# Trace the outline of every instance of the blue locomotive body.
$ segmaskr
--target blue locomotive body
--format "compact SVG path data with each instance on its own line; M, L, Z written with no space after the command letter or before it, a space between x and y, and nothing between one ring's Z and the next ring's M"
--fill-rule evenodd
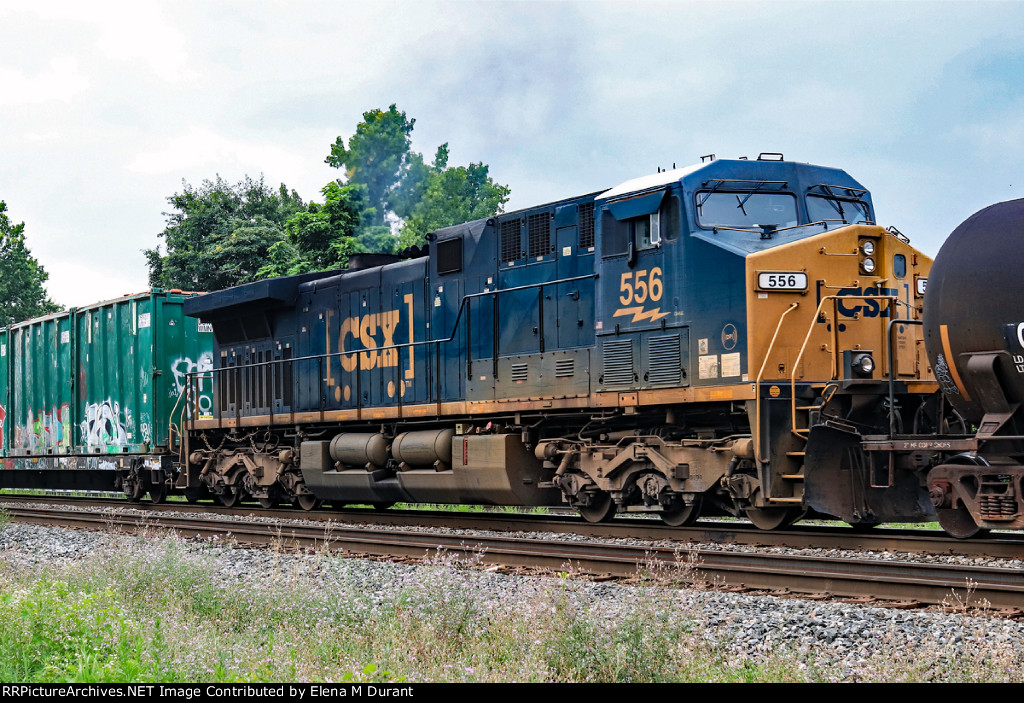
M748 375L746 257L751 254L821 233L821 227L799 226L818 221L801 195L821 182L856 192L866 220L872 219L870 195L843 171L789 162L719 160L631 181L610 190L442 229L431 234L431 255L352 270L316 273L260 282L206 295L189 303L188 313L214 322L222 368L302 358L306 361L289 363L291 383L259 384L260 375L238 379L242 392L237 403L228 386L215 411L217 419L232 420L290 412L361 410L366 414L381 408L455 402L478 404L545 397L566 399L598 392L715 385ZM740 358L729 362L728 374L700 373L698 358L735 352ZM359 267L377 262L358 256Z
M604 519L617 510L653 511L673 523L687 522L711 506L773 525L790 521L807 509L799 436L819 418L808 412L827 384L859 380L845 408L863 407L861 395L882 398L877 379L869 390L838 358L859 349L885 350L878 326L864 327L870 303L877 318L920 306L910 286L891 292L877 281L926 275L928 260L875 224L870 194L842 170L768 159L718 160L650 175L607 190L433 231L428 254L406 259L355 256L348 270L308 274L248 284L187 301L186 313L212 323L216 338L213 409L188 418L179 488L209 490L229 504L248 496L267 504L290 498L308 507L320 501L390 503L398 500L535 504L567 501L590 519ZM887 514L880 501L843 512L846 519ZM928 380L926 368L910 373L894 364L885 371L905 382ZM828 354L806 353L791 340L805 335ZM834 514L835 496L820 499ZM841 289L849 299L828 306Z

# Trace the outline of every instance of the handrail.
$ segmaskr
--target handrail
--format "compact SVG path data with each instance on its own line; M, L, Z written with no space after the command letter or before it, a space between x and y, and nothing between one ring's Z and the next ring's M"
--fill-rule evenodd
M894 346L892 337L893 329L896 324L916 325L923 326L923 320L897 319L891 319L888 325L887 333L888 349L888 379L890 439L896 435L895 426L895 362L893 350Z
M762 462L761 453L760 397L761 383L762 377L784 321L785 317L794 310L799 307L799 302L793 302L788 309L783 312L780 317L774 334L765 355L764 360L755 381L755 425L754 429L755 439L754 445L755 455L755 461L759 467Z
M885 299L889 300L889 310L892 311L898 299L895 295L862 295L830 295L822 297L814 314L806 336L795 361L790 379L791 403L791 433L798 437L804 438L796 428L796 393L795 388L797 371L811 336L822 313L822 309L826 301L832 301L833 309L833 349L829 351L832 358L832 380L838 380L838 366L837 357L838 337L837 302L840 298L847 299L876 300Z
M320 365L325 360L335 357L356 356L357 366L355 370L357 386L361 383L361 354L373 352L396 350L400 360L402 349L433 345L437 348L437 396L436 401L440 407L441 400L440 385L440 345L454 341L463 312L467 308L469 300L491 296L496 300L499 294L535 289L598 278L599 274L593 273L584 275L505 288L463 295L452 328L452 332L448 337L375 347L350 350L340 350L336 352L283 359L275 359L229 367L210 369L208 373L215 374L230 371L238 371L282 364L316 360ZM357 410L362 410L361 389L357 389ZM192 379L205 372L191 372L186 375L187 379ZM324 373L317 375L322 383ZM498 350L496 345L495 356L496 361ZM222 408L217 415L224 414ZM236 415L239 406L236 402ZM410 320L410 326L414 323ZM323 395L321 388L321 400Z

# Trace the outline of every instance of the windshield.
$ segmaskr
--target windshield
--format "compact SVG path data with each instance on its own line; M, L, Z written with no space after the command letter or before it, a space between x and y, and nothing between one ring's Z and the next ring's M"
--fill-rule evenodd
M867 204L859 200L845 200L820 196L808 195L807 200L808 213L811 222L830 221L837 221L849 224L865 222L872 222Z
M796 199L792 194L748 192L723 192L701 193L697 194L697 221L703 228L724 227L755 230L764 225L771 225L775 228L794 227L798 222Z

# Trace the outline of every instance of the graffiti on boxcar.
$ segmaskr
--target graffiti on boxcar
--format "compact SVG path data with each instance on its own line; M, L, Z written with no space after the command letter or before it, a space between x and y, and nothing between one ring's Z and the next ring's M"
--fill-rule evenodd
M0 447L3 447L4 441L4 426L6 415L6 410L4 406L0 405Z
M188 374L193 373L199 374L197 377L198 403L200 415L209 415L212 411L213 402L211 373L213 369L213 357L212 352L203 352L195 362L190 357L179 357L170 366L173 377L174 385L169 391L169 397L177 399L184 390ZM191 403L187 410L191 412Z
M108 399L100 403L92 403L85 406L85 419L81 424L83 440L89 449L103 448L112 449L128 445L131 437L129 430L132 424L131 411L127 408L123 411L124 417L123 422L121 417L122 411L118 402Z
M71 442L70 407L68 403L64 403L59 407L53 406L48 410L36 411L31 409L27 411L25 423L21 425L14 424L14 446L23 449L27 449L34 452L49 451L57 451L66 452L70 451Z

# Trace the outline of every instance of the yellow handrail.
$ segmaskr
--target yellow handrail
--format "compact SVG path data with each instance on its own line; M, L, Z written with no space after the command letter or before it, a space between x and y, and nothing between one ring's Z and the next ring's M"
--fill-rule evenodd
M764 360L755 381L755 425L753 429L754 441L755 462L760 466L762 461L761 457L760 436L760 398L761 380L772 351L776 342L785 317L799 306L799 302L793 302L788 309L783 312L780 317L774 334L765 355Z
M841 298L845 299L876 300L885 299L889 301L890 318L894 303L898 301L898 297L891 295L865 295L829 295L822 298L815 313L800 351L794 363L791 378L791 433L799 437L804 438L796 428L796 395L795 391L796 375L808 343L822 312L822 308L826 301L833 301L833 347L830 351L832 362L832 380L836 380L838 376L838 364L836 355L838 344L838 323L835 305L835 301ZM883 334L883 344L887 344L889 340L885 340ZM888 351L883 348L882 352Z

